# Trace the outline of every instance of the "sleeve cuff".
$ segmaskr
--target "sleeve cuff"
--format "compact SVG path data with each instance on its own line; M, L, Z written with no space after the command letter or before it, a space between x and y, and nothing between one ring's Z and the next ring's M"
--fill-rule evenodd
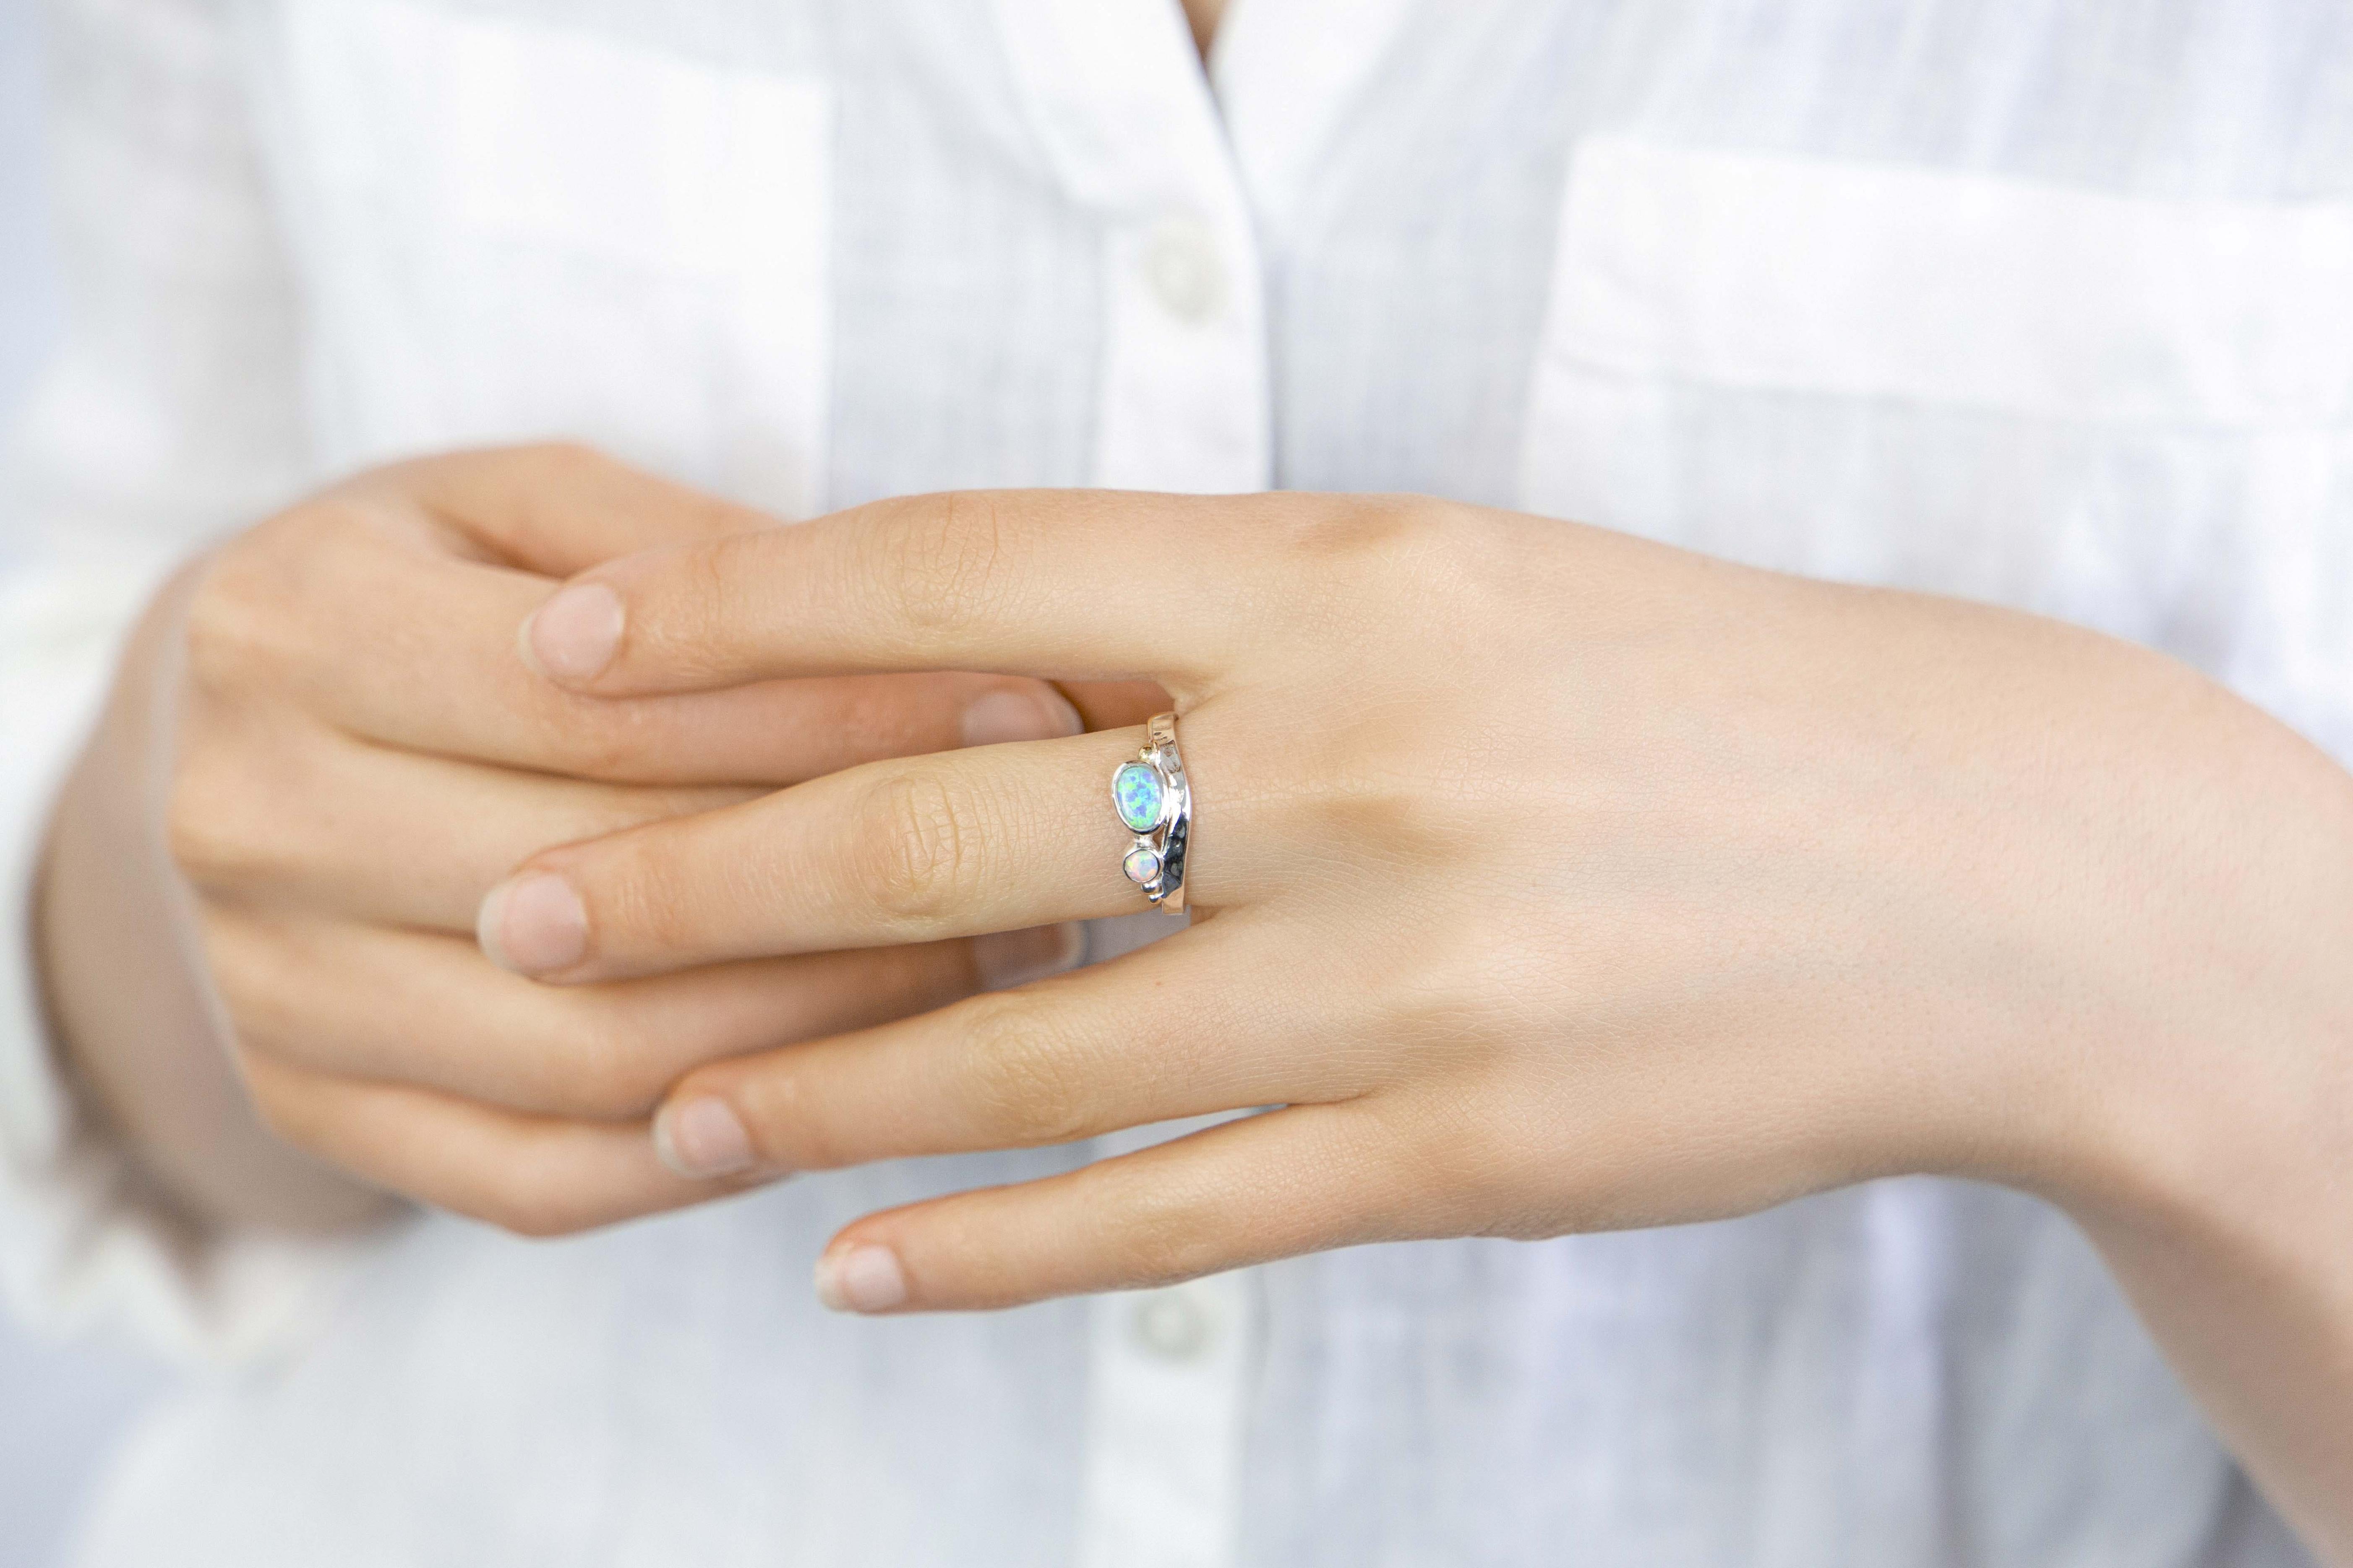
M30 928L31 891L50 802L100 704L118 644L168 563L156 560L133 570L19 572L0 582L0 700L6 745L0 752L0 1298L34 1328L58 1332L121 1331L184 1363L237 1362L265 1354L299 1338L349 1269L378 1244L373 1237L307 1237L254 1232L200 1236L154 1199L135 1163L80 1106L58 1066L39 1006Z

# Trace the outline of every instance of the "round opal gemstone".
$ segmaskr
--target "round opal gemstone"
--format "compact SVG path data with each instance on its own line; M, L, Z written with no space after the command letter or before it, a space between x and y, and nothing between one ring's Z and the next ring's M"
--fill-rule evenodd
M1121 819L1132 832L1148 833L1159 824L1163 811L1166 787L1157 770L1143 762L1129 762L1117 770L1113 782L1114 802Z
M1161 869L1161 858L1155 852L1148 848L1140 847L1130 851L1124 860L1123 868L1127 877L1140 886L1150 883Z

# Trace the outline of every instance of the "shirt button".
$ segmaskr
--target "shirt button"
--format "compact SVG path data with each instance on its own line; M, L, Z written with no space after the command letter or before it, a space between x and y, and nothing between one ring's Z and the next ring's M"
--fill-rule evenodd
M1141 1349L1156 1358L1174 1363L1196 1361L1209 1349L1216 1326L1206 1308L1180 1288L1146 1292L1136 1299L1131 1310L1130 1327L1133 1338Z
M1165 218L1148 237L1142 265L1146 282L1165 310L1176 320L1196 325L1216 315L1225 298L1225 275L1213 237L1199 220L1187 216Z

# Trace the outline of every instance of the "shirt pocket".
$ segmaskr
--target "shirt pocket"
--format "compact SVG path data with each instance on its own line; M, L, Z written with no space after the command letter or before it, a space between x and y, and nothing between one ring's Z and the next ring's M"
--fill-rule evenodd
M290 214L309 297L313 398L326 461L339 468L403 453L553 437L589 441L660 471L792 516L822 506L828 402L830 91L822 81L690 61L578 32L375 0L300 0L274 21Z
M1960 594L2052 613L2171 648L2290 709L2328 688L2336 710L2353 713L2353 206L2157 201L1945 171L1656 146L1611 136L1582 142L1571 160L1525 435L1524 504L1783 570Z

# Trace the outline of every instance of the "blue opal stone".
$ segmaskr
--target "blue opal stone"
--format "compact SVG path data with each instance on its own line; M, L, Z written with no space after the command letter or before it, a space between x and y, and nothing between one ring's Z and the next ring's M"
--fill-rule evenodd
M1141 834L1152 831L1160 823L1166 789L1157 770L1143 762L1129 762L1117 770L1113 782L1114 802L1122 821L1133 832Z

